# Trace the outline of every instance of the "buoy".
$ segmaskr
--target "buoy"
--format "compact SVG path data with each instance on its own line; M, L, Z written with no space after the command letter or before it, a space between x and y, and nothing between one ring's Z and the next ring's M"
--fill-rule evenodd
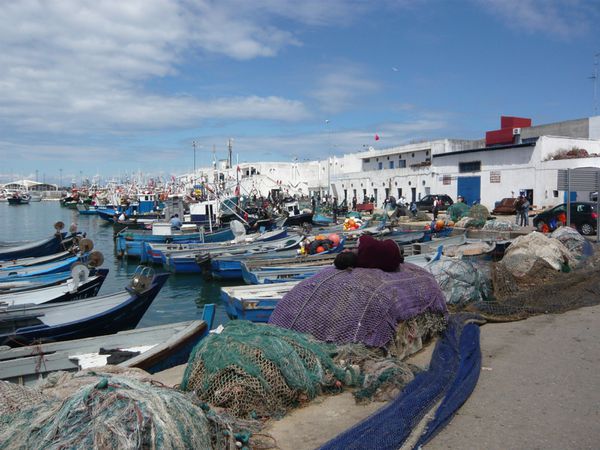
M336 247L338 246L340 242L340 238L337 234L333 233L329 235L328 235L327 239L328 239L332 242L334 247Z
M317 235L315 238L315 240L324 240L326 239L325 235Z
M316 249L316 252L319 253L326 251L324 250L326 249L322 246L318 246Z

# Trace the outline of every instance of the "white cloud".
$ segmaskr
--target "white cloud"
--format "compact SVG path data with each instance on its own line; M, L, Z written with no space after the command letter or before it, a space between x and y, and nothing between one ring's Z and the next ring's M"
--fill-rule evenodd
M308 111L300 101L274 96L219 97L210 99L152 94L144 89L145 81L176 74L184 57L199 51L220 53L232 58L246 59L276 55L284 46L299 44L296 38L286 31L269 25L268 19L291 11L291 2L277 5L270 14L260 18L258 11L246 16L239 14L236 8L251 9L247 2L229 2L145 0L72 0L41 2L34 0L24 0L17 2L0 2L0 131L9 132L82 133L130 129L134 130L184 126L211 118L239 120L256 119L295 121L308 117Z
M525 33L540 33L559 38L566 39L584 35L592 26L596 26L599 15L598 3L594 1L576 0L474 0L479 4L498 17L509 26Z
M378 84L371 80L366 72L354 65L344 64L340 64L328 67L323 71L325 72L318 80L316 89L310 95L315 98L324 112L329 113L336 113L352 107L358 107L360 103L364 100L365 96L379 90Z

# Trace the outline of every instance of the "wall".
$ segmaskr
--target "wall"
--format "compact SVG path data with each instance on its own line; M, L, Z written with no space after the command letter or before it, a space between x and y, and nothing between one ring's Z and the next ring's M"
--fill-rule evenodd
M561 136L579 138L589 138L589 119L585 118L586 119L579 119L566 121L552 124L535 126L527 128L522 128L521 134L521 138L525 139L533 137L545 136L549 135L554 136Z

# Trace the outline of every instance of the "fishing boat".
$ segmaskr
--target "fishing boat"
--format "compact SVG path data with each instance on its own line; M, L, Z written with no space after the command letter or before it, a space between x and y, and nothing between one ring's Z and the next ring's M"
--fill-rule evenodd
M254 240L249 242L235 243L196 244L200 247L193 250L178 250L165 253L163 257L163 267L170 272L179 273L201 273L202 269L198 262L204 258L207 260L211 258L227 254L230 255L238 253L243 254L250 252L258 253L275 250L281 247L282 244L290 245L286 230L280 230L276 231L263 233L263 239L257 234Z
M72 256L61 260L29 266L20 266L12 267L12 266L0 268L0 280L13 280L20 279L32 276L37 276L62 272L69 271L74 263L83 263L90 264L90 266L97 267L103 263L103 255L99 252L95 252Z
M16 192L7 198L9 205L22 205L29 204L31 199L31 197L28 193L22 192Z
M77 210L80 215L97 215L98 213L98 208L94 205L89 204L85 203L79 203L75 206Z
M299 246L304 237L300 236L290 237L277 241L262 243L258 243L248 248L237 251L222 252L217 256L210 255L210 267L211 275L217 279L225 279L229 280L242 278L241 265L241 261L259 254L266 258L275 257L280 252L295 249ZM203 265L205 261L201 259L201 255L197 255L196 259L199 264Z
M244 276L244 282L251 284L268 284L286 282L292 280L299 280L307 278L313 275L324 268L332 266L333 260L324 258L315 264L305 262L299 263L293 263L289 265L273 265L259 266L255 264L253 269L247 270ZM435 253L406 256L403 262L413 264L421 267L425 267L433 262L438 260L442 255L443 247L440 246Z
M73 277L71 271L64 271L66 272L61 272L36 276L31 276L14 279L4 279L0 278L0 293L6 293L17 292L51 286L67 282ZM90 276L94 275L95 271L102 269L98 269L90 268Z
M205 234L201 231L184 232L176 230L172 230L170 223L156 223L153 224L152 230L136 230L134 231L124 230L118 233L116 239L116 248L117 254L123 257L132 257L141 258L144 243L187 243L216 242L231 241L235 236L229 228L217 232Z
M124 331L114 334L15 348L0 348L0 379L24 385L34 385L54 371L64 371L73 372L110 363L123 367L133 367L142 369L150 373L155 373L187 362L191 351L209 332L213 325L215 310L215 304L204 305L201 320L196 320ZM119 363L113 362L114 357L127 358Z
M6 283L0 283L0 307L23 305L36 305L57 302L63 302L93 297L97 295L109 271L108 269L97 269L92 276L86 266L78 265L71 270L71 277L65 281L54 285L39 287L35 289L19 290L3 289Z
M30 242L14 246L0 248L0 261L4 261L24 258L45 256L61 252L70 247L73 242L73 235L67 237L67 233L57 233L49 238L47 238L42 240Z
M0 308L0 345L7 345L11 347L82 338L113 333L134 328L138 323L168 278L168 272L151 276L148 272L136 271L131 285L125 288L123 292L80 300L38 305L7 307Z
M299 283L299 280L288 282L268 285L264 285L221 287L221 300L225 307L226 312L230 319L250 320L254 322L267 322L272 312L280 299L295 286Z
M30 196L30 202L41 202L42 198L42 194L41 194L33 192L29 194Z
M69 257L74 254L70 251L63 251L50 255L38 257L23 258L5 261L0 261L0 270L5 268L14 267L25 267L38 265L61 260Z

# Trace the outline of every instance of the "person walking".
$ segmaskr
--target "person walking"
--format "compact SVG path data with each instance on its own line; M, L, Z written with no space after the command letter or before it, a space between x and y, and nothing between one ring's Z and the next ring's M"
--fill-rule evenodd
M437 220L438 212L439 214L440 205L440 201L438 197L437 196L434 198L432 210L433 216L433 220Z
M529 213L530 203L526 196L523 195L523 201L521 207L521 226L529 226Z
M356 212L357 200L356 196L353 196L352 201L352 210Z

